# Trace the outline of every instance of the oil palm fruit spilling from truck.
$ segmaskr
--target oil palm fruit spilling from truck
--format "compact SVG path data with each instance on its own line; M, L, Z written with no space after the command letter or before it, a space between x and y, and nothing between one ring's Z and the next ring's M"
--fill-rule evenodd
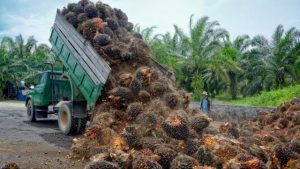
M296 166L297 158L299 154L296 142L290 145L288 140L282 142L285 133L291 140L299 139L299 130L286 131L298 125L297 114L288 113L288 107L284 111L278 110L278 118L272 118L270 123L260 123L256 121L249 121L230 126L233 128L241 128L249 123L249 134L240 133L236 138L231 137L226 133L210 128L211 120L198 110L192 110L188 108L189 98L185 92L178 91L172 80L165 76L165 72L151 58L150 49L141 35L133 31L133 25L123 11L112 7L100 1L96 3L86 0L82 0L77 3L68 5L59 13L84 39L83 44L90 43L93 49L109 66L111 70L101 91L101 95L95 103L95 107L91 114L91 121L83 136L75 139L72 146L71 158L92 161L86 168L169 168L173 169L210 167L221 168L233 168L237 166L241 168L264 168L266 164L279 167ZM276 126L281 130L287 132L279 133L269 133ZM258 148L251 148L250 143L262 146ZM278 143L280 148L272 148L271 144ZM265 159L264 152L273 152L269 156ZM272 116L263 116L261 121L265 121ZM256 128L265 128L261 134ZM263 139L267 135L271 135L272 139ZM101 68L101 62L93 65ZM97 78L102 71L94 73ZM206 131L217 133L218 135L206 133ZM255 134L262 139L252 138ZM293 108L290 112L294 112L298 109ZM234 130L236 134L240 130Z

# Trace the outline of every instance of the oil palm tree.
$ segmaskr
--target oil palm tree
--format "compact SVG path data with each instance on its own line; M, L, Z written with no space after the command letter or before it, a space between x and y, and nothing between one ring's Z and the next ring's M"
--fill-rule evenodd
M267 89L276 88L284 86L288 84L296 83L298 79L297 80L297 75L295 67L296 62L300 55L300 46L299 42L300 38L300 31L295 28L291 28L285 32L282 25L278 25L274 33L270 42L264 38L258 36L253 39L253 46L254 50L252 50L251 55L259 59L260 61L260 66L263 62L263 67L261 71L264 74L260 75L263 76L262 80L264 81L263 83L268 85L262 86Z
M191 15L189 23L189 35L185 34L182 29L175 25L175 32L180 40L177 45L179 50L177 50L175 54L179 57L185 58L182 67L184 70L186 77L184 83L190 87L187 89L192 89L198 98L201 89L205 88L204 72L209 70L217 74L224 79L226 79L226 76L224 76L226 73L221 64L218 60L221 57L220 52L223 47L223 43L220 41L225 38L228 33L225 29L219 28L219 23L216 21L209 21L209 17L203 17L199 19L194 23L193 19L193 15Z
M25 42L21 34L14 39L10 37L5 37L1 40L0 47L0 71L1 75L0 80L0 88L3 88L3 84L8 80L10 80L15 83L19 82L28 76L36 73L42 70L44 66L42 64L49 58L50 54L50 48L46 45L40 44L42 45L37 45L37 41L32 37L29 37Z
M218 62L222 62L219 64L224 66L221 69L226 70L226 74L223 76L226 76L225 80L224 80L229 87L229 89L232 99L237 99L238 87L238 79L242 74L243 70L241 66L245 61L242 57L248 52L250 44L250 39L248 35L242 35L244 36L239 36L237 37L232 41L231 42L229 36L227 36L225 42L224 41L224 46L220 53L224 57L218 58Z

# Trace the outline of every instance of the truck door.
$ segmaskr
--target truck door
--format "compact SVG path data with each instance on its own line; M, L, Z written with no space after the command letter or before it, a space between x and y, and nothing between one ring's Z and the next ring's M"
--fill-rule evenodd
M50 89L49 87L47 90L47 84L49 73L47 72L45 72L40 79L39 83L36 85L34 91L35 89L34 100L34 104L37 106L44 106L49 104L49 99L47 99L47 95L49 95L48 93Z

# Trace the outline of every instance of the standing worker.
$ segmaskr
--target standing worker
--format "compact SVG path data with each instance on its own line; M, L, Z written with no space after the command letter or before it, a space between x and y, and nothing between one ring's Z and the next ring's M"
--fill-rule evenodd
M205 91L202 93L204 97L203 98L200 105L200 108L203 113L209 113L210 112L211 104L210 100L208 98L208 93Z

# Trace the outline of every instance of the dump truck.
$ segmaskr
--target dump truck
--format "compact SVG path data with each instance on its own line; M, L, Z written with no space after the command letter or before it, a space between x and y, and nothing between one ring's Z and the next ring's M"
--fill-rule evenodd
M52 46L52 50L63 65L63 70L59 71L53 71L53 65L51 70L45 71L35 77L39 79L39 80L37 85L26 94L27 120L33 122L41 118L47 118L49 114L58 114L58 124L61 131L67 135L77 134L83 132L86 126L89 115L89 111L93 110L98 99L101 95L102 89L106 82L111 71L109 64L93 49L92 45L81 36L71 24L70 25L58 10L49 40Z
M111 71L109 64L95 51L90 42L84 39L77 31L62 15L58 9L49 40L52 46L52 50L63 66L62 71L54 71L52 66L51 70L45 71L35 76L38 81L32 89L27 92L26 97L27 117L28 121L33 122L43 118L47 118L49 114L58 114L58 122L59 128L64 134L69 135L79 134L83 132L95 106L97 101L101 95L102 88L105 85ZM168 69L152 59L153 63L165 76L174 81L175 81L174 73L170 72Z

